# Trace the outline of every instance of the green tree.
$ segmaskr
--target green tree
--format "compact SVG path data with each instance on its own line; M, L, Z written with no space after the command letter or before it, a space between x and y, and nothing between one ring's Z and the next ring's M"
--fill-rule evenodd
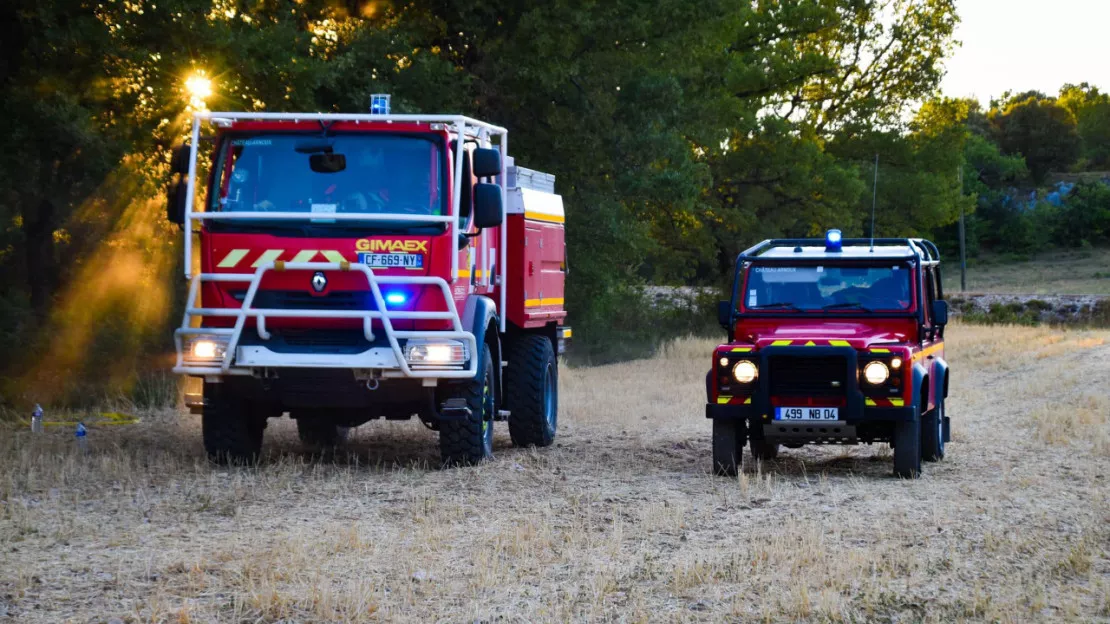
M1066 85L1061 89L1058 101L1074 115L1077 121L1077 131L1082 141L1082 159L1081 168L1092 170L1104 170L1110 167L1110 94L1101 93L1098 88L1085 83L1078 85Z
M1081 145L1074 114L1053 99L1030 97L1023 100L1009 102L1002 108L994 108L989 115L996 140L1005 153L1023 155L1034 182L1041 183L1051 171L1066 171L1079 158Z

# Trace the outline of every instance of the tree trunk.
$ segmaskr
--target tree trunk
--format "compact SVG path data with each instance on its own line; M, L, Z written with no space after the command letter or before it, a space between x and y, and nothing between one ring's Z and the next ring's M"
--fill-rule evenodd
M54 205L49 199L42 199L38 205L38 209L29 215L26 211L23 216L23 229L26 245L26 258L27 280L32 308L37 318L41 321L46 320L49 310L51 297L53 293L54 275L53 241L54 223Z

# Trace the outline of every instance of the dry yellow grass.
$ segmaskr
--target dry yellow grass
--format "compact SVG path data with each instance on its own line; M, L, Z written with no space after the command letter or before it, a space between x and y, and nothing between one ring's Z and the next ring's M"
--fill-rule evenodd
M746 466L736 480L709 476L709 423L703 418L703 380L712 341L683 340L652 360L563 372L559 446L541 450L514 450L499 429L493 461L473 469L437 470L435 437L416 423L378 423L356 430L350 456L325 461L303 456L289 421L273 422L267 433L268 460L255 470L212 469L203 459L196 416L151 414L141 425L91 431L92 454L77 456L61 431L34 440L24 431L4 431L0 443L0 612L19 622L168 622L587 621L922 621L1107 621L1110 617L1110 349L1107 332L1064 332L1052 329L954 326L949 329L954 437L947 459L914 482L892 479L889 452L878 447L787 449L778 461Z

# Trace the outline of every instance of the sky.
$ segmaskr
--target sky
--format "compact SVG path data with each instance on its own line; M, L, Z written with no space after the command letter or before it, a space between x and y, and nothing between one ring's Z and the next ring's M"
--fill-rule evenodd
M949 97L975 97L985 104L1008 89L1016 92L1036 89L1053 96L1064 83L1089 82L1105 92L1110 88L1110 0L957 0L957 10L961 20L955 38L963 43L946 63L947 74L942 83L942 92Z

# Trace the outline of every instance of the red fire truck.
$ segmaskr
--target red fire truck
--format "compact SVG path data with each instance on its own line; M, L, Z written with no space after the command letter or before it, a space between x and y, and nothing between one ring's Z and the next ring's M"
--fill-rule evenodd
M508 132L501 127L458 115L394 115L378 97L370 114L196 113L190 142L173 152L168 218L184 228L184 267L189 286L182 325L175 333L177 373L203 378L203 394L186 397L191 408L201 413L205 450L216 461L240 463L257 459L267 419L290 414L305 444L323 448L342 442L348 429L376 418L409 419L414 415L438 434L444 465L471 464L492 456L493 421L507 421L513 445L548 446L554 440L558 413L557 356L572 333L564 324L564 210L552 176L515 166L507 153ZM202 127L212 127L214 142L202 156ZM196 184L202 174L208 178L203 193Z

